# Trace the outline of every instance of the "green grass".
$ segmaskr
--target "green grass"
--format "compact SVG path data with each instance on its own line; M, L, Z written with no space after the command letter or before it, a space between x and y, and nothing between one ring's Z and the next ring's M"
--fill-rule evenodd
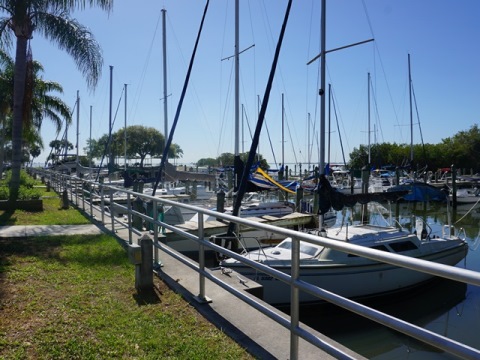
M106 235L93 236L45 237L26 239L0 239L0 359L220 359L250 359L250 355L236 343L198 314L196 310L170 289L156 276L154 293L139 295L134 286L134 266L128 262L126 254L114 238Z
M203 318L196 310L158 278L154 276L154 292L140 295L135 288L135 267L128 262L127 255L115 238L107 235L90 236L40 237L21 239L0 239L0 359L253 359L248 353L220 330ZM63 225L90 224L89 220L72 206L68 210L61 209L60 197L52 190L48 193L42 188L43 212L13 211L0 211L0 225Z
M84 216L77 210L71 206L67 209L62 209L60 196L52 190L47 193L45 188L40 188L43 202L43 211L33 212L21 210L9 211L0 210L0 226L7 225L73 225L88 224L90 223L89 219Z

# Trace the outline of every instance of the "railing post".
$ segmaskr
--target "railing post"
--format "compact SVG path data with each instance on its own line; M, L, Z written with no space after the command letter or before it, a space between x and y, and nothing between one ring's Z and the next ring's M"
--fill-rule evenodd
M84 192L86 182L83 179L81 185L82 193L82 209L85 213L85 190Z
M66 181L66 185L68 190L69 188L70 198L70 199L72 203L74 202L73 197L73 192L72 179L70 175L69 175L65 177Z
M94 218L93 209L93 199L94 191L93 193L94 188L93 183L89 182L88 184L90 185L88 188L89 193L90 205L90 215L93 219Z
M153 240L145 233L138 241L140 245L134 244L129 245L128 250L128 255L130 260L135 266L135 287L139 292L144 291L149 291L153 290Z
M104 205L105 207L104 196L104 189L103 184L100 184L100 200L101 212L101 216L102 224L106 223L105 222L105 212Z
M78 182L76 178L74 183L75 195L75 203L78 208Z
M132 209L131 194L129 193L127 193L127 210L128 208L127 215L128 232L129 238L129 244L131 244L133 243L132 234L132 215L131 213Z
M200 241L199 246L199 295L195 297L195 300L200 303L207 303L211 302L211 299L207 298L205 294L205 277L202 272L205 271L205 246ZM198 212L198 239L204 242L204 228L203 215L205 214Z
M290 344L290 359L294 360L298 359L298 355L299 341L298 336L295 332L299 325L299 288L293 283L299 279L299 265L300 261L299 259L300 255L299 247L300 249L299 238L292 238L292 253L291 285L291 302L290 311L291 315Z
M111 229L113 233L115 231L114 226L114 208L113 193L111 189L110 190L110 197L109 195L110 203L110 211L111 225Z

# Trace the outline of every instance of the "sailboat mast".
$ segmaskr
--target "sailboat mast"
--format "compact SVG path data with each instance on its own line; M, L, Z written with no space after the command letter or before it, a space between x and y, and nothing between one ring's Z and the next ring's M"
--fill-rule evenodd
M234 144L234 167L236 172L240 171L239 170L240 157L239 142L239 131L240 133L239 124L240 123L239 116L239 0L235 0L235 47L234 51L235 71L235 127L234 131L235 135ZM238 188L238 174L235 174L234 181L234 186L235 192Z
M331 161L330 157L331 143L331 84L329 84L329 105L328 110L329 108L328 121L328 145L327 162L329 165L330 167L330 161Z
M307 146L307 154L308 170L310 167L311 157L311 153L310 134L310 130L311 124L310 113L308 113L307 116L307 135L308 139Z
M125 95L124 102L124 162L125 160L124 167L125 171L127 168L127 84L124 84Z
M368 163L370 166L371 162L371 132L370 113L370 73L368 73L367 76L367 83L368 103Z
M284 95L282 92L282 165L285 169L284 149Z
M325 170L325 115L326 103L324 93L325 93L326 79L326 16L326 0L322 0L321 13L321 55L321 87L319 91L321 102L321 108L320 131L320 158L319 167L320 174L324 174Z
M107 152L109 161L108 170L109 175L112 170L113 172L114 160L114 159L112 155L111 145L112 129L112 93L113 71L113 66L110 65L110 81L109 102L109 131L108 146L108 150Z
M90 179L93 179L92 172L93 166L92 161L93 163L92 148L92 105L90 105L90 120L89 139L90 137L89 146L89 161L90 175Z
M163 34L163 92L164 98L163 96L164 108L164 136L166 140L168 137L168 122L167 99L167 68L166 45L166 10L162 9Z
M77 121L76 144L76 164L78 168L79 160L79 127L80 107L80 103L79 90L77 90L77 109L76 113L77 117Z
M410 58L410 54L408 54L408 63L409 83L409 91L410 111L410 160L412 166L413 164L413 120L412 99L412 82L411 75Z

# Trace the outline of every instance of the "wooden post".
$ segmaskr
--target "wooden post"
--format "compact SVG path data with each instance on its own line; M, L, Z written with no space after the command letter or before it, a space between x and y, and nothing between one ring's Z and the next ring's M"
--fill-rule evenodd
M225 198L225 192L222 190L221 190L217 192L217 207L216 211L223 213L224 212ZM222 219L219 219L217 218L218 221L222 221Z
M145 233L138 241L140 245L141 260L139 264L135 264L135 288L139 291L148 291L153 289L153 240Z
M298 186L296 190L296 196L295 209L297 212L301 212L301 203L303 199L304 190L303 189L301 186Z
M68 209L69 207L69 201L67 189L65 188L62 193L62 209Z
M452 164L451 168L452 174L452 205L455 209L457 205L457 193L456 174L456 170L455 165Z

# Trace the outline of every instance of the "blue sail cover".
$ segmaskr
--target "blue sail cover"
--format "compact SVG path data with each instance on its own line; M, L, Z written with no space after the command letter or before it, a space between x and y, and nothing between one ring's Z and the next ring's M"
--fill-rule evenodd
M428 184L421 182L413 182L391 187L386 191L390 192L391 191L406 190L409 192L401 198L407 201L417 201L421 202L430 201L438 201L442 202L447 200L448 194L443 190Z

